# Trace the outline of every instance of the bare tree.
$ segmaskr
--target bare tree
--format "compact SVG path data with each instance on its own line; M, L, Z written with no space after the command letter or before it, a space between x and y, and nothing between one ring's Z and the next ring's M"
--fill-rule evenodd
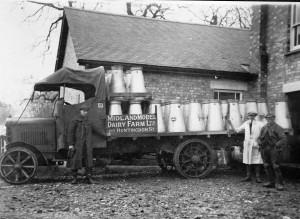
M205 24L212 25L214 25L224 27L235 27L243 29L249 29L251 24L252 16L252 11L250 7L236 6L229 6L223 7L217 6L213 5L215 6L210 6L209 5L208 10L201 10L196 12L191 9L191 7L185 6L179 6L179 8L183 8L190 12L190 13L198 19Z
M162 4L153 3L149 4L146 4L146 5L135 10L135 11L133 14L132 7L133 9L131 1L126 3L127 10L127 14L133 16L138 16L154 18L165 19L165 12L171 9L168 7L163 7Z

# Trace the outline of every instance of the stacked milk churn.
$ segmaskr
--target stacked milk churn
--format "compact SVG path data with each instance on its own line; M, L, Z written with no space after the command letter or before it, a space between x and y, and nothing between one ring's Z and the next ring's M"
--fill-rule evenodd
M182 102L178 99L173 100L153 100L149 101L149 108L143 112L152 114L157 113L158 128L158 132L191 132L214 131L221 131L238 128L247 118L248 112L254 112L258 114L256 120L266 123L264 116L268 113L267 103L265 99L260 99L256 101L255 99L241 100L220 100L213 99L200 101L195 99L189 100ZM142 67L132 67L128 70L124 72L122 66L116 65L106 72L106 93L113 94L134 94L129 101L129 105L128 114L143 114L141 103L146 97L138 94L146 93L146 91ZM287 105L285 101L281 100L275 103L275 110L276 122L284 128L288 130L291 126ZM124 100L122 95L111 95L110 104L109 115L122 115L122 109L121 104Z
M142 69L142 67L132 67L124 73L123 70L123 66L119 65L111 66L111 70L107 70L105 79L106 83L106 90L109 95L111 95L109 113L109 115L122 115L122 111L121 102L125 100L125 96L129 94L145 93L146 91ZM129 114L141 114L142 112L141 101L144 99L136 95L135 97L129 100L130 104L128 110Z

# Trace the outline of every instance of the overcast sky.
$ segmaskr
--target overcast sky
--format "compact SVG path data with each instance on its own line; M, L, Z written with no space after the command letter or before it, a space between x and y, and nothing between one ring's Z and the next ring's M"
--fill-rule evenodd
M16 108L20 108L20 104L23 99L29 97L32 90L33 83L54 72L55 61L58 44L59 33L60 27L52 34L52 38L51 48L47 55L43 57L44 47L40 46L35 48L34 45L44 37L48 30L51 21L58 16L58 12L50 9L45 11L41 17L37 21L36 17L24 20L28 15L33 13L40 6L23 1L4 0L0 0L0 27L1 31L0 38L0 49L0 101L6 102ZM195 17L190 11L204 10L208 5L215 4L227 6L234 2L213 2L163 1L164 4L168 4L172 6L172 10L166 14L167 19L188 22L199 22L199 18ZM110 1L99 1L85 1L88 7L92 7L98 2L102 3L98 6L98 10L106 12L121 14L126 14L126 1ZM186 5L190 10L177 7L179 5ZM136 4L147 2L145 1L132 1ZM61 0L61 4L66 4L67 0ZM249 5L252 3L240 3L237 4ZM81 1L76 1L80 6Z

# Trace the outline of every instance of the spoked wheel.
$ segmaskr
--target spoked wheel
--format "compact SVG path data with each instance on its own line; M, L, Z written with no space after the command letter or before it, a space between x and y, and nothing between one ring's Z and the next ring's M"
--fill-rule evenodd
M174 165L172 161L173 155L173 154L163 151L159 151L161 152L157 153L157 160L158 164L162 170L162 171L166 172L174 170Z
M1 157L0 160L0 174L3 179L7 182L11 184L20 184L28 182L31 178L35 175L38 164L36 156L32 151L26 148L20 147L9 148Z
M180 144L176 149L174 154L173 161L178 172L180 174L184 177L189 178L202 178L206 176L213 170L214 160L214 152L207 143L199 139L190 139Z

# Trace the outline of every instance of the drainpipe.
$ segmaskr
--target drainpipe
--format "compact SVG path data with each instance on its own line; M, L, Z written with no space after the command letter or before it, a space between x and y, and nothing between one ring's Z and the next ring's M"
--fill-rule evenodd
M260 24L259 43L260 63L260 97L266 99L267 97L267 89L268 69L268 56L266 43L267 39L267 34L268 14L268 5L261 5L260 21L261 23Z

